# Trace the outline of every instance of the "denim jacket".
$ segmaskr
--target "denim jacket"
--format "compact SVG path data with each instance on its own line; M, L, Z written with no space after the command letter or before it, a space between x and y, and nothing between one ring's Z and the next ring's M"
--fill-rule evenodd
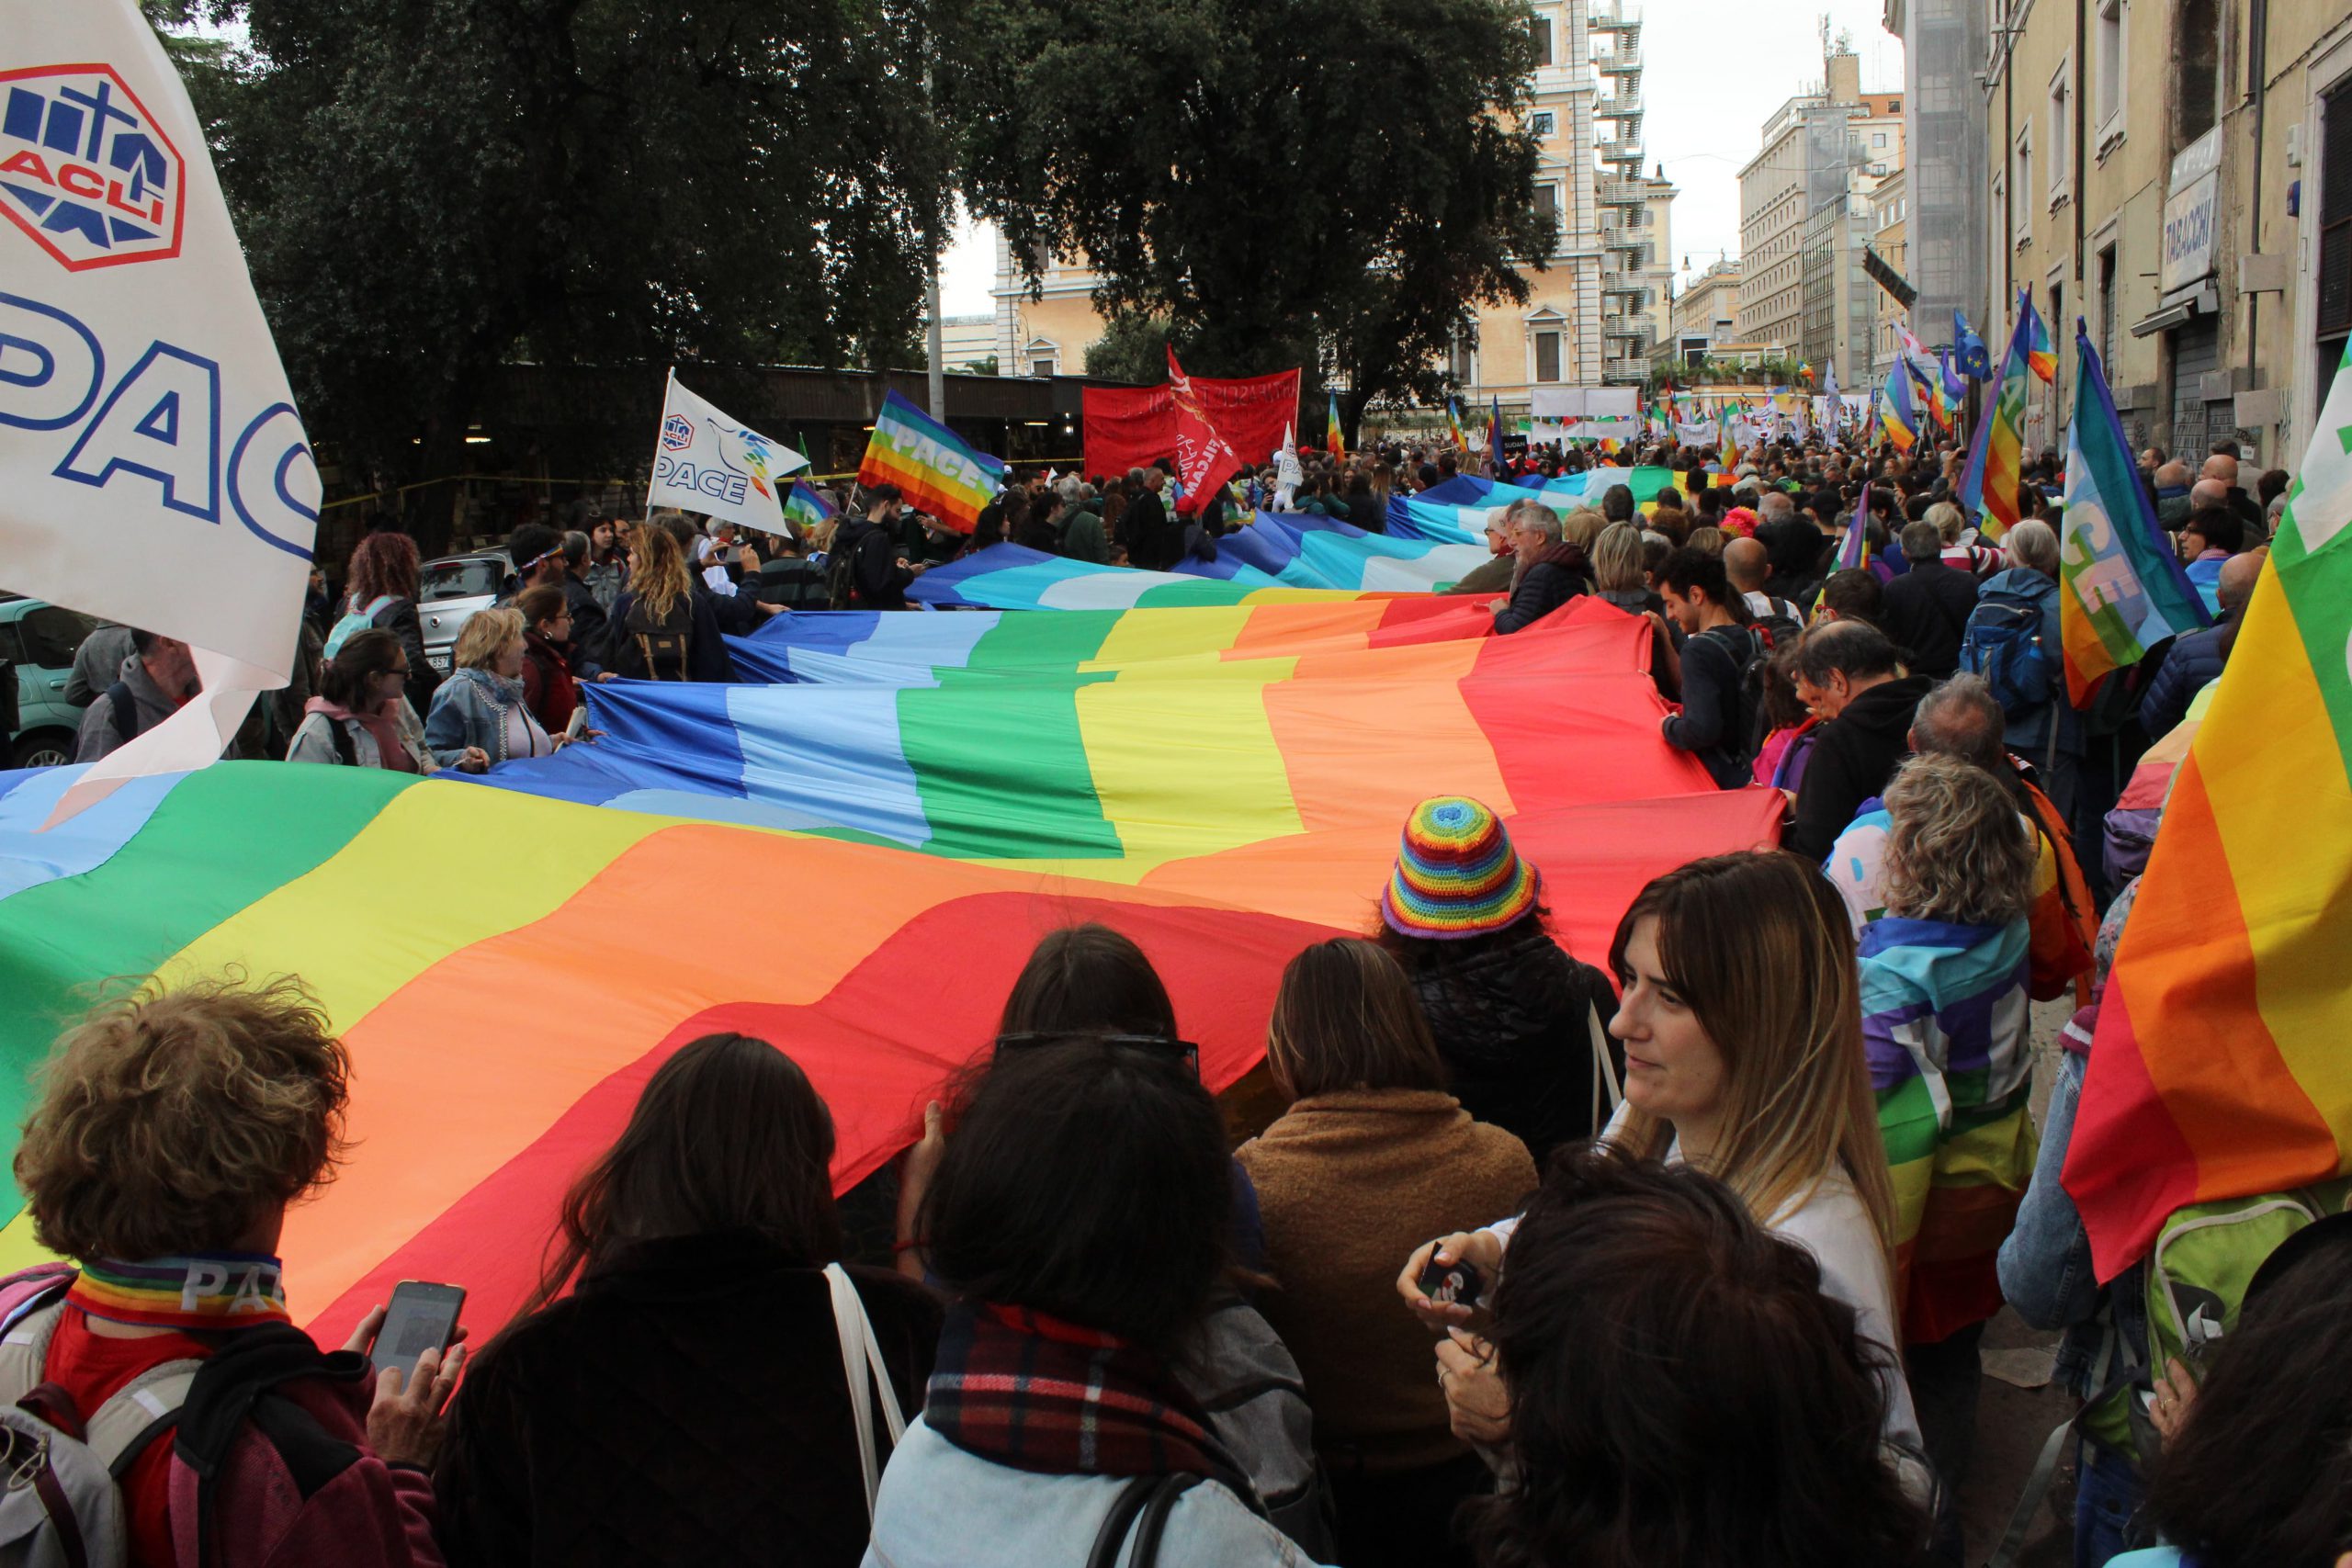
M509 710L521 709L526 728L542 739L544 733L524 705L523 682L475 668L459 668L436 690L425 725L425 737L435 761L443 767L457 766L468 747L480 747L493 764L508 759L506 719Z

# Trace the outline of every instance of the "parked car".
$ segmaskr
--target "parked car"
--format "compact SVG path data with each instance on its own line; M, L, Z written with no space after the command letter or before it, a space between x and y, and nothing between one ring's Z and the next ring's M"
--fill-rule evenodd
M493 606L514 567L504 550L489 550L442 558L424 563L420 572L419 613L427 659L435 670L445 675L451 670L454 645L466 621L477 611Z
M97 622L85 615L33 599L0 592L0 660L15 666L17 716L9 736L8 765L17 768L60 765L73 761L84 710L66 703L63 693L75 652Z

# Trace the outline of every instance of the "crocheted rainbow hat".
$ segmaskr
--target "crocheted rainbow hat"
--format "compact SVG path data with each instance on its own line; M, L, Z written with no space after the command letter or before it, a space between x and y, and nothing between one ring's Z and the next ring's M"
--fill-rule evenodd
M1488 807L1468 797L1434 797L1422 802L1410 814L1403 830L1398 858L1382 898L1382 918L1390 928L1407 936L1440 939L1468 938L1501 930L1531 911L1540 889L1539 873L1519 857L1503 826Z

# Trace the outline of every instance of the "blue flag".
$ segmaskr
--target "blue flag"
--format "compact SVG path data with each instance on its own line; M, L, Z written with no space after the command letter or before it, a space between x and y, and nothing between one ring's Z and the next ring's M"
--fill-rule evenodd
M1993 372L1989 353L1984 341L1967 322L1960 311L1954 310L1955 338L1953 353L1960 370L1971 379L1981 381L1991 379Z
M1939 374L1941 385L1948 400L1956 408L1966 397L1966 386L1960 373L1955 367L1951 349L1939 349Z

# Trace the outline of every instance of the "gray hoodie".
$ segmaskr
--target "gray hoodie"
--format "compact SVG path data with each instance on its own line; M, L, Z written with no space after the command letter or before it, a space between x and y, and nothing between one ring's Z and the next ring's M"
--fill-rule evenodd
M133 735L144 733L175 712L178 705L158 687L136 655L123 660L118 677L135 702L137 722L131 727ZM79 731L75 761L90 762L107 755L123 743L113 719L113 697L102 689L88 707Z

